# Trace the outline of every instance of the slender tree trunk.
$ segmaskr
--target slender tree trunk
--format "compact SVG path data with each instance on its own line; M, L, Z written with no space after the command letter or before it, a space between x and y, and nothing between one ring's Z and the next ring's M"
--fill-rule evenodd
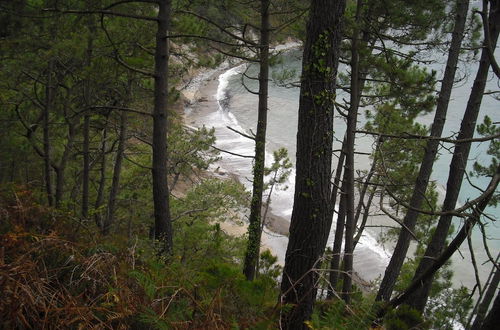
M104 202L104 192L106 184L107 154L106 156L107 150L107 136L108 118L106 115L106 122L103 131L101 146L101 160L100 177L95 206L96 213L95 214L95 219L97 227L102 231L104 226L103 213L100 209Z
M58 164L57 165L53 164L52 166L56 173L56 182L55 201L55 205L58 209L60 207L64 196L66 166L72 151L75 137L75 124L69 120L67 120L68 129L68 133L67 140L63 153Z
M442 133L446 118L447 111L454 80L465 27L469 1L465 0L459 0L455 20L455 24L446 67L437 104L434 120L432 126L430 135L434 137L440 137ZM377 295L376 300L389 300L391 296L409 247L411 239L411 232L415 227L419 213L413 209L409 209L404 219L404 225L409 230L401 230L399 234L398 240L389 264L386 270ZM411 199L410 204L414 209L419 209L425 199L425 195L436 156L439 144L439 140L428 140L420 167Z
M116 205L116 200L119 190L120 177L121 173L123 157L125 148L126 137L127 131L127 115L126 111L122 111L120 115L120 131L118 147L113 171L113 175L110 193L109 194L108 209L107 207L106 218L103 228L103 234L105 235L109 234L110 228L114 221L114 216Z
M412 305L413 293L432 280L433 275L447 262L471 233L474 225L478 222L486 207L490 201L500 181L500 166L498 166L495 174L492 178L486 190L482 195L481 198L472 210L472 214L466 219L464 224L453 240L448 246L440 255L433 259L432 264L421 273L418 277L414 277L411 283L405 291L385 304L377 313L377 318L380 319L391 309L403 304Z
M157 2L159 6L158 15L158 26L156 38L155 61L155 74L153 124L153 160L152 169L154 210L155 222L155 239L163 241L164 245L164 252L168 254L172 253L173 243L173 232L169 204L169 192L167 180L167 120L168 86L168 72L169 50L168 41L167 37L170 17L171 4L171 0L161 0Z
M281 303L291 304L292 308L281 316L281 326L285 329L306 329L304 322L310 318L316 295L316 283L318 276L314 270L324 252L332 221L331 214L331 172L334 102L340 43L342 36L341 22L345 7L345 0L312 0L310 7L310 15L307 27L302 66L302 81L300 89L296 163L296 183L290 229L290 233L281 285Z
M266 221L269 208L271 200L271 197L276 183L275 182L278 173L276 172L274 173L273 182L274 182L271 186L269 190L269 193L264 204L264 211L260 227L260 236L262 236L262 233L266 224ZM259 272L260 252L259 254L256 263L256 272L255 277L259 277Z
M269 59L269 35L270 31L269 24L269 0L261 0L261 15L260 38L259 60L260 64L259 80L258 120L255 141L255 155L253 173L253 187L248 231L249 235L245 256L243 272L248 280L253 280L255 276L260 249L261 235L261 224L262 198L264 183L265 151L267 122L268 100Z
M488 309L497 289L498 291L498 286L500 282L500 272L496 267L494 270L494 274L490 283L479 306L475 319L472 325L471 330L475 330L480 329L483 322L488 311Z
M330 262L330 274L329 278L330 286L327 296L328 299L333 299L335 296L334 291L337 288L338 280L340 277L341 253L342 244L344 235L345 220L346 212L346 196L344 192L345 184L343 183L340 192L340 197L339 206L337 218L334 241L332 249L332 258ZM344 177L345 180L345 174Z
M357 0L356 10L355 25L351 47L351 77L350 106L347 119L346 142L346 155L345 178L346 210L345 233L343 267L343 280L342 297L345 302L349 304L352 287L352 278L353 264L355 217L354 211L355 207L354 164L355 140L355 135L358 111L360 99L360 84L361 84L359 72L359 28L357 25L360 19L360 15L363 5L362 0Z
M370 214L370 208L374 199L376 191L372 190L369 195L366 205L364 207L363 217L360 225L359 226L358 231L354 239L354 250L361 237L365 227Z
M91 89L90 77L86 77L84 84L84 103L87 108L84 115L83 134L83 164L82 187L82 207L81 214L83 219L88 218L89 204L89 193L90 171L90 137L89 139L90 131L90 99ZM89 15L88 29L89 29L88 33L86 59L85 67L90 68L92 61L93 44L94 32L92 27L93 25L93 17Z
M339 279L341 246L342 244L345 220L345 195L343 192L344 186L343 182L345 181L342 176L345 158L345 146L346 136L344 138L341 151L337 165L331 196L331 201L332 211L335 212L337 196L340 196L337 217L334 241L332 248L332 255L330 263L329 286L327 292L327 299L333 299L335 295L334 291L336 290L338 278ZM333 218L333 212L328 216ZM342 182L342 188L341 185L341 178Z
M360 216L361 216L362 209L366 209L364 202L366 194L371 183L371 179L375 173L376 168L378 161L377 163L377 158L374 158L372 164L361 189L359 197L359 201L357 207L356 206L355 221L356 225L358 224ZM359 230L357 235L361 235L362 231L363 230ZM376 149L378 149L378 146L380 142L380 140L378 140ZM376 150L375 153L377 152Z
M52 181L52 171L51 167L52 155L50 139L50 112L52 109L54 101L54 92L55 94L53 77L54 65L54 60L50 59L48 65L48 69L46 86L45 91L45 105L43 111L43 141L44 163L44 177L48 203L49 207L54 205L54 195Z
M490 60L486 50L483 49L478 70L467 105L457 139L459 140L472 138L474 133L490 65ZM471 145L470 141L465 143L456 144L450 167L450 171L447 183L447 189L445 199L442 208L443 211L453 210L456 206L456 204L465 172ZM432 265L434 259L439 256L446 243L446 239L451 225L452 216L446 215L440 217L438 224L424 255L417 268L414 278L419 277L428 268ZM432 282L432 278L422 285L409 301L410 306L420 311L424 310L428 297ZM500 8L497 0L495 8L491 8L490 15L490 31L492 46L496 46L497 41L500 30Z
M89 203L89 192L90 170L90 142L89 138L90 124L90 116L87 112L84 116L83 133L83 157L82 190L82 208L81 212L82 218L86 219L88 217Z

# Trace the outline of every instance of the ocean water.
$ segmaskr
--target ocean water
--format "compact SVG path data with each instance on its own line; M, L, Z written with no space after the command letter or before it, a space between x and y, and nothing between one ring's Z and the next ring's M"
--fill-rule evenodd
M258 69L255 65L239 64L228 66L218 78L217 92L213 96L216 102L213 111L198 120L207 127L215 127L218 147L241 155L253 155L254 149L252 141L227 129L227 126L248 134L255 131L257 119L257 97L246 90L258 91L257 81L243 77L243 71L249 76L257 77ZM301 50L292 49L285 52L278 62L271 67L271 75L273 79L270 83L266 163L272 163L272 151L282 147L288 148L290 160L295 161L295 151L299 89L290 85L284 86L279 80L285 73L288 77L287 81L297 81L301 66ZM390 251L376 242L376 238L381 228L368 228L356 250L355 267L363 278L372 280L383 274L390 257ZM451 137L459 130L462 117L477 67L477 63L461 63L460 72L463 78L454 88L443 135ZM251 188L252 168L251 159L225 154L223 158L217 165L237 175L247 188ZM273 195L271 206L273 213L289 220L292 210L295 173L293 171L286 185L289 189L276 191ZM470 253L465 244L453 259L455 272L455 285L464 285L470 288L474 285L474 279L470 264ZM439 158L434 167L432 178L437 182L440 192L443 197L452 154L445 148L441 148ZM482 122L485 115L490 116L495 123L500 121L500 102L491 96L484 96L478 123ZM473 185L484 188L488 185L489 178L471 178L473 186L464 180L460 196L460 204L481 194ZM489 248L494 258L500 249L500 224L489 221L487 228ZM278 255L280 262L284 261L287 239L266 233L263 239ZM490 157L486 155L487 143L475 143L471 149L469 166L476 160L484 164L489 163ZM476 229L472 238L477 261L481 265L488 260L482 241L480 232ZM345 121L341 118L335 118L334 127L336 140L333 149L339 149L345 130ZM358 136L356 151L368 153L372 151L373 139L368 136ZM446 56L434 55L436 62L429 68L438 71L438 77L443 75ZM356 170L367 169L370 163L367 156L357 156ZM499 81L491 74L487 86L487 90L499 90ZM433 121L433 112L417 119L422 123L428 125ZM480 268L480 275L484 279L490 270L491 265L485 264ZM488 208L487 213L495 219L499 217L499 208ZM362 114L359 119L358 128L364 124L365 119ZM456 229L461 227L461 219L454 219ZM348 99L348 95L340 94L336 97ZM330 239L328 247L334 242Z

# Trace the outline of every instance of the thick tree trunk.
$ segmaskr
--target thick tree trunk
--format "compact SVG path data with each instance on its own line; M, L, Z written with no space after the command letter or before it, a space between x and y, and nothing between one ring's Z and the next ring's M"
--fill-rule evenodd
M498 289L498 286L500 282L500 271L495 268L493 277L488 287L480 304L474 321L472 325L471 330L476 330L480 329L487 314L491 301L495 294Z
M389 300L391 296L409 247L411 239L411 232L415 227L419 213L415 209L420 209L422 203L425 199L425 195L436 156L439 144L439 140L428 140L418 174L410 203L413 209L408 210L404 219L404 225L409 230L401 230L392 256L389 264L386 270L377 295L376 300ZM442 133L446 118L447 111L454 80L465 27L469 1L461 0L458 3L455 19L455 24L446 67L437 104L434 120L432 126L430 135L434 137L440 137Z
M168 254L172 253L173 243L173 232L169 204L169 192L167 180L167 114L168 92L168 72L169 50L168 41L167 37L170 17L171 0L160 0L157 5L159 5L155 55L154 57L155 63L154 105L153 118L153 157L152 172L155 227L155 239L160 240L164 243L164 252Z
M260 64L259 80L258 120L255 141L255 155L253 173L253 186L248 231L249 235L244 263L244 268L243 272L248 280L253 280L255 276L259 256L261 236L261 224L262 198L264 183L265 151L267 122L268 100L269 57L269 35L270 31L269 24L269 0L261 0L261 15L260 38L259 60Z
M462 121L461 127L457 139L459 140L472 138L474 134L477 119L488 75L490 64L490 60L486 50L483 49L478 70L467 105ZM450 166L450 171L447 183L447 189L445 199L442 208L443 211L453 210L456 206L456 204L465 172L471 145L471 142L461 143L456 145ZM445 215L440 217L437 227L423 257L418 266L414 278L419 277L428 268L432 265L434 259L439 256L446 243L446 238L450 229L451 221L453 217L449 215ZM408 302L410 306L420 311L424 310L428 297L432 283L432 279L424 283ZM491 8L490 15L490 34L493 47L497 46L496 45L500 29L500 9L497 1L495 7Z
M302 69L302 81L300 90L296 164L296 183L290 229L290 233L281 285L281 303L293 305L291 309L281 317L281 326L285 329L306 329L304 322L310 318L316 295L316 282L318 277L314 270L324 251L332 220L330 200L331 186L331 162L332 154L334 102L340 43L342 36L341 20L345 10L345 0L312 0L310 8L310 15L307 27Z
M119 140L113 172L113 175L108 204L106 215L102 232L105 235L109 234L110 229L114 221L114 216L116 205L116 201L119 190L120 179L126 139L127 129L127 115L126 111L122 111L120 115L120 127Z
M498 329L498 325L500 324L500 291L498 291L498 292L493 305L486 318L481 326L480 330L491 330Z

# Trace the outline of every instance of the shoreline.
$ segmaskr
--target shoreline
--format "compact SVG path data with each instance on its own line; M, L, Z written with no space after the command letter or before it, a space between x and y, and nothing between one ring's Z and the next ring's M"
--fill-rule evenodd
M241 63L225 64L217 68L196 72L197 76L190 80L195 82L185 91L181 91L185 100L182 117L187 126L197 127L214 125L221 129L225 130L228 125L234 125L242 131L246 131L243 127L238 127L239 123L231 112L225 114L229 119L221 117L218 110L219 106L217 99L220 75L238 67ZM375 282L383 276L396 242L388 241L382 244L377 241L378 234L387 231L388 227L397 227L395 221L381 211L379 201L375 201L371 208L371 215L368 219L362 238L356 248L354 262L354 271L360 279L357 283L361 286ZM278 257L278 263L283 266L287 243L287 236L289 225L289 213L274 209L271 204L262 238L262 249L270 249L272 253ZM235 161L233 155L232 159L207 170L222 178L232 178L244 184L250 175L248 171L242 174L241 167L252 168L250 164L240 161ZM470 288L470 279L458 274L464 263L454 262L453 269L456 273L453 279L453 287L457 288L464 285ZM231 140L229 145L226 141L225 149L233 151L240 146L240 142L244 142L246 138L238 137L235 133L231 136L224 131L221 137ZM224 229L230 234L240 235L246 233L246 227L243 229L227 225ZM332 246L332 238L335 226L334 221L330 234L330 239L326 246ZM412 257L412 252L415 248L413 243L406 257ZM248 154L248 150L240 148L234 152ZM362 159L358 159L357 163L362 163ZM383 205L389 210L388 204Z
M218 107L216 96L219 84L219 76L235 66L234 65L205 71L198 75L202 79L195 79L193 87L181 92L185 99L184 106L185 110L182 116L184 123L188 126L199 127L203 126L202 118L207 117L217 111ZM285 216L281 216L270 206L266 220L266 225L262 234L261 247L261 251L268 249L278 257L278 264L284 266L284 257L288 240L288 231L290 223ZM370 292L373 288L373 282L385 268L373 260L373 255L367 252L367 245L363 246L360 241L360 245L357 249L357 256L353 273L354 280L357 284L364 292ZM247 234L247 221L243 220L244 225L228 222L221 223L221 228L231 235L241 236ZM220 178L230 178L241 182L241 178L226 167L222 167L217 164L218 167L208 169L212 174Z

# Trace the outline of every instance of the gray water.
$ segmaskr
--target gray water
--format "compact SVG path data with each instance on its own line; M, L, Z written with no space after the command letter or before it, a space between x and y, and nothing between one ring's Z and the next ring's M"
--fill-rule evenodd
M288 148L291 160L295 158L299 89L295 87L285 86L276 81L271 81L269 90L268 139L267 150L271 151L281 147ZM246 131L255 131L257 119L257 97L248 92L242 85L242 80L250 90L257 91L258 85L256 81L242 78L241 72L247 67L243 65L227 77L228 86L224 89L225 111L229 111L233 124ZM477 62L460 64L460 74L466 77L456 85L453 91L443 136L454 137L458 131L478 65ZM468 248L464 245L461 250L463 258L459 255L454 256L455 285L463 284L472 289L474 281ZM439 193L443 198L452 154L443 147L434 168L432 177L438 184ZM284 55L281 62L272 66L271 75L275 78L283 72L296 72L294 77L297 81L301 63L299 50L291 50ZM488 115L495 123L500 121L500 102L487 94L483 100L478 123L482 123L484 116ZM475 198L481 193L473 185L483 188L487 186L489 178L471 178L473 186L465 180L460 193L460 204ZM284 217L291 215L291 201L293 197L293 179L289 183L290 189L273 200L273 208ZM487 221L488 245L494 258L500 249L500 224ZM470 170L474 161L489 165L490 156L485 153L489 143L474 143L471 149L469 168ZM482 241L480 231L476 229L472 238L477 260L480 265L488 260ZM333 149L339 149L345 130L345 121L341 118L335 118L334 125L336 142ZM367 136L358 136L356 151L368 152L372 151L373 139ZM443 54L430 68L438 71L438 77L442 77L446 58ZM499 90L499 81L491 73L486 90ZM357 156L356 169L361 170L369 166L369 159ZM433 112L418 118L419 123L430 125L434 116ZM499 208L489 207L486 212L496 220L499 215ZM246 72L249 76L257 77L257 66L249 66ZM247 143L247 147L239 148L242 153L253 154L253 145ZM481 266L481 278L485 278L490 270L490 265ZM457 230L461 227L462 219L455 218L454 225ZM359 119L358 127L362 127L366 120L362 115ZM341 93L336 97L348 99L348 95ZM371 236L376 236L378 231L371 229ZM385 264L386 260L382 258L381 264ZM498 48L496 53L499 58L499 53Z

